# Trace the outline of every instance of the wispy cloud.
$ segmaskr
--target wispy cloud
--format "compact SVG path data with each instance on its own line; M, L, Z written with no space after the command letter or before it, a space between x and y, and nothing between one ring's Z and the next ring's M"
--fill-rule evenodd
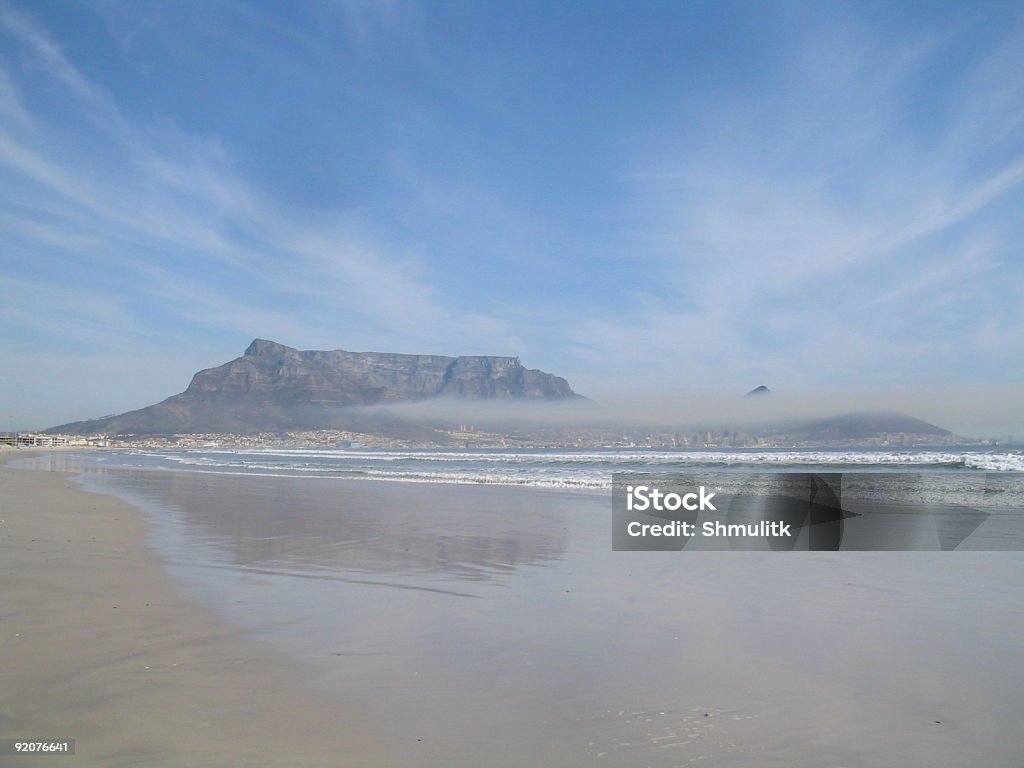
M783 78L764 99L728 100L703 114L689 114L683 137L666 136L645 155L630 178L660 257L645 264L658 286L656 301L642 291L625 300L630 310L613 320L592 319L575 327L581 351L598 361L611 356L660 370L660 382L674 381L685 387L718 380L734 387L771 381L790 387L925 384L940 377L989 380L993 365L976 366L982 335L1013 358L1023 353L1021 304L1009 297L1023 285L1019 261L1014 255L1022 232L1010 212L1021 203L1024 180L1020 75L1024 33L1012 29L998 49L975 55L955 78L942 77L940 94L929 93L950 55L951 37L926 31L898 46L869 30L844 25L833 32L816 28L791 55ZM651 359L676 362L651 367ZM1006 381L1022 373L1015 364Z
M9 231L40 246L80 247L76 256L101 262L114 250L122 274L137 274L133 286L188 322L241 332L243 325L299 343L324 336L322 328L332 320L347 326L345 337L363 343L398 335L420 343L435 342L447 329L455 338L466 333L457 311L422 274L424 270L409 253L395 253L338 224L327 226L278 212L274 203L233 171L229 157L218 142L134 125L122 115L111 95L84 77L46 33L24 14L5 6L0 13L0 27L44 69L49 79L78 99L80 116L99 129L96 154L81 160L82 143L75 135L27 114L24 130L11 127L0 132L0 162L11 177L19 206L8 205ZM294 304L310 303L292 315L259 308L268 294L284 294ZM22 95L7 78L0 92L5 108L25 114ZM248 308L238 300L239 282L252 299ZM219 278L200 283L202 273L220 269ZM50 134L50 142L40 142L36 131L40 126ZM146 280L156 266L161 270L160 280Z

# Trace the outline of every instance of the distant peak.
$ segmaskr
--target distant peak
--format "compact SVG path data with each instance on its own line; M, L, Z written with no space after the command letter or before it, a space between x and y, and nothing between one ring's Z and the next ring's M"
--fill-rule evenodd
M292 351L292 348L286 346L273 341L262 339L254 339L245 351L244 356L262 356L279 354Z
M771 393L770 389L764 385L760 385L746 394L745 397L757 397L770 395Z

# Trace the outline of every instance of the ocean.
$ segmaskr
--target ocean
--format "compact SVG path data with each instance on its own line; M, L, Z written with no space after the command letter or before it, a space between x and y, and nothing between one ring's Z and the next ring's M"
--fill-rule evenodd
M720 451L647 450L354 450L288 449L197 449L168 451L130 451L105 454L95 460L108 466L129 469L174 469L212 473L294 477L379 480L393 482L474 484L598 490L611 488L611 474L617 472L747 471L751 470L798 471L813 469L824 471L962 471L989 472L1024 471L1024 452L1000 450L742 450Z

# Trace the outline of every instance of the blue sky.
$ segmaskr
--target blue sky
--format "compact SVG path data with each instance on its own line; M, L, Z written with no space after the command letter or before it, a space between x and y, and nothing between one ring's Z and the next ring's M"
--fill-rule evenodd
M762 382L787 392L952 392L961 401L1020 402L1024 345L1024 7L1017 3L423 3L355 1L300 3L0 2L0 357L0 430L39 426L142 406L184 389L192 372L233 358L257 335L298 347L464 354L518 354L526 364L566 375L578 390L599 398L624 393L742 392ZM996 426L1024 423L1017 413Z

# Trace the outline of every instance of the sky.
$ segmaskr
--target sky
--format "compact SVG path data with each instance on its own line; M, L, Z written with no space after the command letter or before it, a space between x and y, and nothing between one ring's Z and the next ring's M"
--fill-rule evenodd
M0 2L0 430L39 427L141 407L183 390L194 371L233 359L257 336L303 349L518 355L526 365L558 373L591 398L670 398L744 392L760 384L797 396L900 401L910 412L962 431L1024 429L1024 6L1019 3L423 2L346 0L307 2Z

